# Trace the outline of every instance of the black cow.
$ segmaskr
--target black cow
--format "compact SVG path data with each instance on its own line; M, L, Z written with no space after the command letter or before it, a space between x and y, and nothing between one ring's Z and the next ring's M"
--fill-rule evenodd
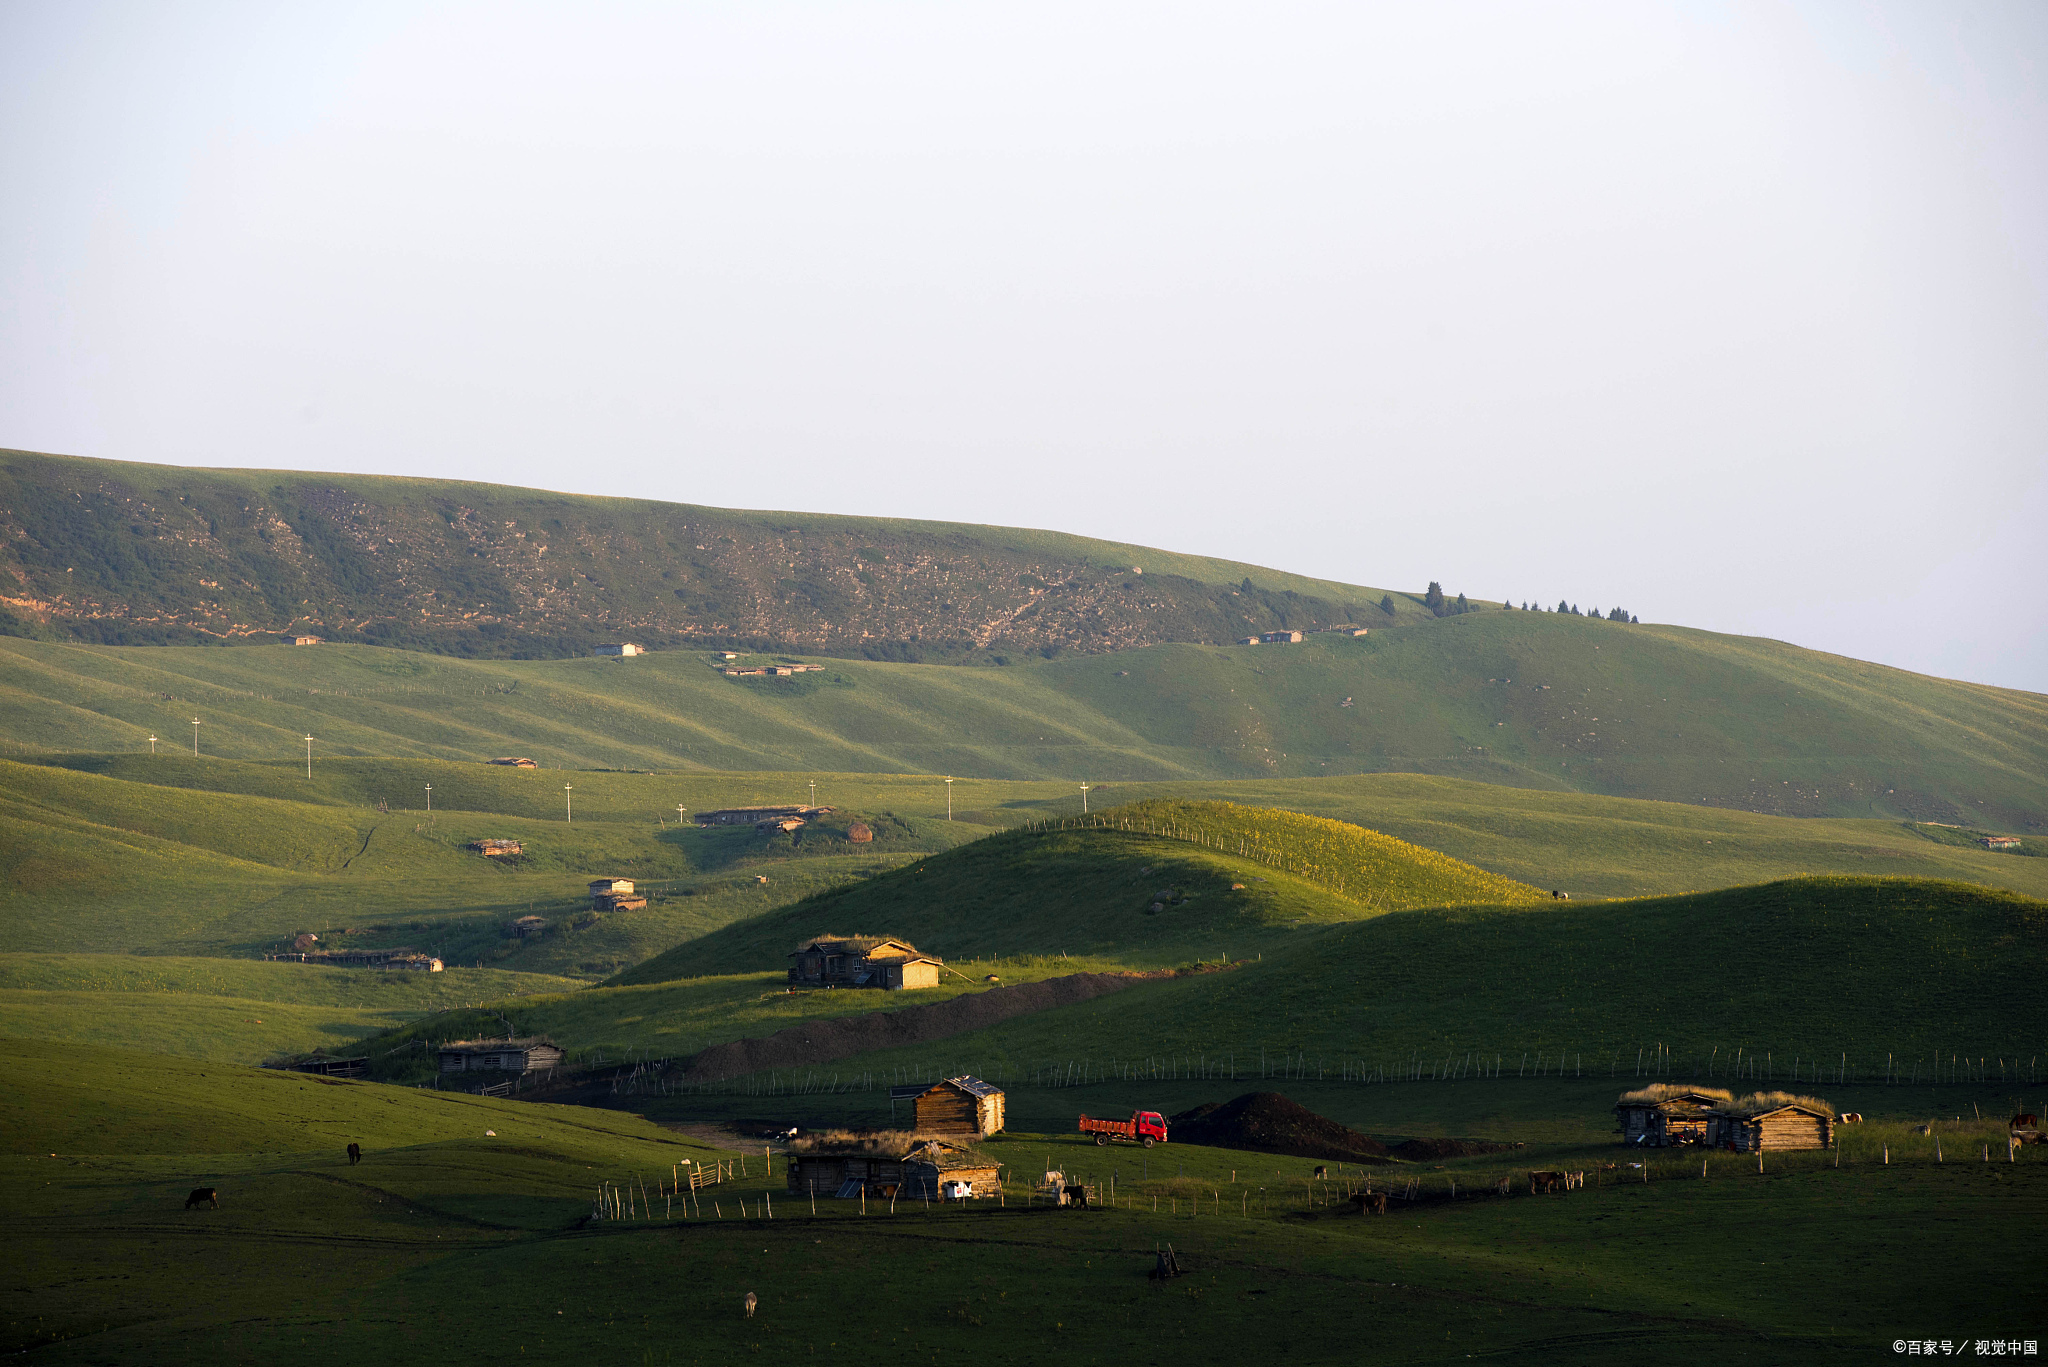
M1357 1207L1361 1215L1372 1214L1384 1216L1387 1212L1387 1196L1385 1192L1368 1192L1354 1193L1349 1199Z
M347 1146L347 1154L350 1165L354 1165L360 1162L362 1158L362 1150L358 1142L350 1142Z
M217 1209L219 1204L216 1188L195 1188L190 1193L185 1204L185 1209L189 1210L196 1205L205 1204Z

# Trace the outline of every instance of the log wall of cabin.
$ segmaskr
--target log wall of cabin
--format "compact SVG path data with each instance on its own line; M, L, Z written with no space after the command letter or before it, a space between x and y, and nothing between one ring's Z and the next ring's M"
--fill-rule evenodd
M975 1133L978 1118L973 1098L949 1087L941 1091L922 1095L915 1100L916 1128L936 1133Z

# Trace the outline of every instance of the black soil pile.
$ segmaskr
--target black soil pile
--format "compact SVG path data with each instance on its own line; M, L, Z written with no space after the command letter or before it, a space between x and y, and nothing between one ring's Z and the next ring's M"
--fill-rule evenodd
M690 1060L686 1073L691 1081L716 1080L760 1071L815 1065L878 1049L931 1042L1050 1008L1085 1001L1123 989L1154 974L1077 974L1025 984L999 987L934 1004L804 1022L764 1038L744 1039L708 1048Z
M1408 1139L1391 1150L1392 1155L1406 1161L1436 1161L1444 1159L1484 1155L1506 1151L1520 1146L1508 1143L1440 1138Z
M1169 1118L1169 1134L1172 1141L1340 1162L1383 1164L1390 1162L1386 1145L1313 1112L1278 1093L1260 1092L1243 1095L1225 1103L1205 1105Z

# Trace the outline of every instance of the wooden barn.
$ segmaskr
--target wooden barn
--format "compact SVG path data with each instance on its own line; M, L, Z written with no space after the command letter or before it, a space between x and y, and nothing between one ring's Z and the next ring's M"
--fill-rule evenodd
M1005 1093L998 1088L971 1075L939 1081L913 1098L915 1127L919 1132L984 1136L1000 1132L1004 1126Z
M1836 1114L1828 1103L1812 1097L1797 1097L1782 1093L1760 1093L1723 1105L1714 1114L1709 1142L1744 1152L1831 1148Z
M558 1067L564 1059L564 1051L544 1036L536 1037L447 1042L439 1046L437 1052L441 1073L486 1070L510 1071L522 1073Z
M534 769L538 768L537 762L527 757L498 757L485 762L490 765L514 767L526 769Z
M1001 1164L965 1145L920 1134L886 1132L869 1135L800 1139L789 1144L785 1161L786 1185L791 1194L852 1199L863 1197L942 1200L978 1198L997 1194Z
M1717 1108L1733 1101L1732 1093L1721 1088L1680 1086L1673 1084L1654 1084L1621 1095L1615 1107L1623 1143L1657 1147L1710 1142L1710 1119Z
M523 846L520 841L507 839L482 838L470 842L469 847L488 858L503 858L523 855Z
M853 936L823 936L805 940L789 956L793 961L788 971L790 983L816 987L854 987L900 990L936 987L944 961L922 953L906 941L889 937Z

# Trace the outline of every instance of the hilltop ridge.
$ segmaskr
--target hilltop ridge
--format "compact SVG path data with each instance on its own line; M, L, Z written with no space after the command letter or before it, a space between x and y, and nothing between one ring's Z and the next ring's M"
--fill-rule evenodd
M1096 652L1170 641L1220 642L1257 632L1363 621L1378 627L1435 619L1419 597L1325 581L1239 563L1046 531L928 521L740 510L403 477L173 467L0 450L0 575L13 581L0 601L0 633L132 645L228 643L295 633L479 657L542 658L583 653L591 644L624 636L658 645L736 646L886 660L983 663L1070 650Z

